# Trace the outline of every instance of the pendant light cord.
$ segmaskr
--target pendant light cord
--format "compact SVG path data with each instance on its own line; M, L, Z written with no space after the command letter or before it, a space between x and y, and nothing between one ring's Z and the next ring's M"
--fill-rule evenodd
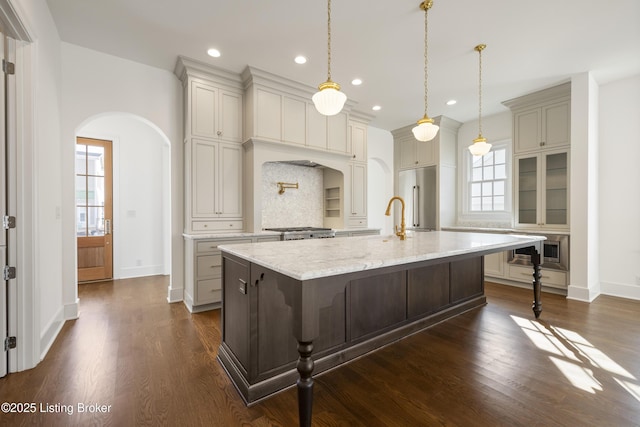
M328 77L327 81L331 81L331 0L328 0L328 17L327 21L328 33L327 45L328 55Z
M427 117L428 90L428 86L427 82L428 78L428 40L427 36L428 30L428 21L427 17L429 8L425 6L424 12L425 10L425 20L424 43L424 105L425 107L424 112L424 116Z
M479 56L479 111L479 135L481 138L482 134L482 51L484 47L480 48L478 48Z

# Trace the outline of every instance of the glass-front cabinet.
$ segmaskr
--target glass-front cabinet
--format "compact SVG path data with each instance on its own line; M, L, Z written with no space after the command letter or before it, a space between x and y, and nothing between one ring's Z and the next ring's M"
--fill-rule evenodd
M569 168L568 151L550 151L536 154L516 156L515 160L515 181L516 227L532 229L568 230L569 226Z

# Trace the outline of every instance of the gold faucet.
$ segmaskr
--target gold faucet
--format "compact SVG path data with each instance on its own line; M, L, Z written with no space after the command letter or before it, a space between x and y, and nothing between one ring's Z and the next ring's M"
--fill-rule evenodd
M395 224L395 234L402 240L406 240L406 235L405 212L405 202L400 196L395 196L390 199L385 214L386 216L390 216L390 211L392 204L393 200L399 200L401 204L401 221L400 232Z

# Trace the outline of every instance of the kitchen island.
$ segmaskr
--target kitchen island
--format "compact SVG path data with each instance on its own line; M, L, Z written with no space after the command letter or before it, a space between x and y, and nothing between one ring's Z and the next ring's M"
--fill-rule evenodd
M441 321L485 304L483 277L483 255L520 248L528 248L533 262L532 281L534 292L533 310L537 318L540 313L540 247L545 237L451 232L412 233L404 242L393 236L367 236L348 239L326 239L245 244L219 246L223 256L223 335L218 358L248 405L296 383L301 425L310 426L313 382L311 373L325 371Z

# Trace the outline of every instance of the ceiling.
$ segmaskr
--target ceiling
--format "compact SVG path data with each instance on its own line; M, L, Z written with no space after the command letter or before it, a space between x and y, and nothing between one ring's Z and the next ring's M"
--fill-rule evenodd
M488 46L483 52L483 116L506 111L502 101L567 81L576 73L590 72L599 84L640 74L640 2L636 0L539 0L535 2L507 0L435 0L429 14L428 114L432 117L444 115L462 122L478 119L478 54L473 48L481 42ZM250 65L313 86L327 80L327 3L323 0L107 0L46 0L63 41L173 72L179 54L238 73ZM419 8L420 0L332 0L332 79L340 84L350 100L357 102L356 109L373 115L372 126L390 130L411 124L422 117L424 109L424 13ZM213 47L223 52L220 58L211 58L205 52ZM294 64L294 57L301 54L309 58L305 65ZM356 88L349 82L358 76L364 83ZM453 107L445 104L450 98L459 101ZM376 104L383 108L379 111L370 110Z

